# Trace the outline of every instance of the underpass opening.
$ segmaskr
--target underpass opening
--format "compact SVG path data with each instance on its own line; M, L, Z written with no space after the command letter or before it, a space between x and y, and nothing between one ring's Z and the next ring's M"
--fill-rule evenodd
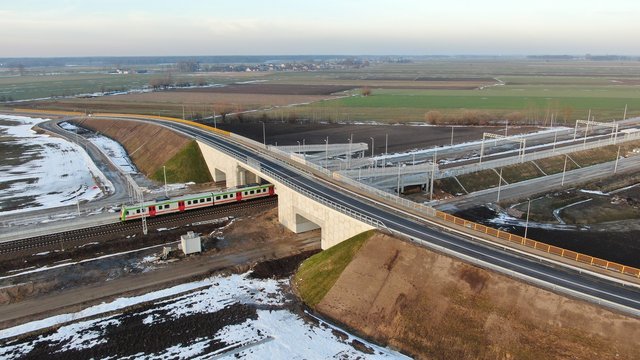
M214 181L218 182L225 181L226 181L226 173L216 168L214 170Z
M321 229L321 226L314 222L299 214L296 214L295 221L296 233L298 233L310 231L318 229Z

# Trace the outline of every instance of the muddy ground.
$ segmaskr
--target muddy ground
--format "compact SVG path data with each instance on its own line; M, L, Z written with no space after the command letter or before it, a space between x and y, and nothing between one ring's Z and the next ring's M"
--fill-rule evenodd
M423 359L615 359L638 359L640 355L640 320L609 311L592 304L568 298L474 266L385 235L377 234L365 243L317 307L319 311L376 340Z
M100 342L90 347L76 346L67 342L61 342L55 339L44 341L35 341L40 338L55 334L56 329L40 332L22 337L18 341L22 343L36 342L36 346L27 351L13 354L16 359L79 359L133 356L137 354L154 354L161 353L170 347L178 347L204 339L213 338L225 327L242 324L248 319L257 319L257 309L281 310L286 309L304 317L301 304L293 297L287 286L283 291L289 301L282 305L268 305L232 303L215 312L196 313L178 317L173 316L164 307L173 300L155 301L138 305L110 318L107 325L99 322L84 332L102 333ZM308 251L299 254L255 264L254 269L249 277L258 278L287 279L301 262L318 251ZM213 340L204 348L203 353L214 353L235 344L228 344L223 340ZM152 322L146 321L150 318L157 319Z
M266 140L267 144L290 145L296 145L304 140L305 144L324 144L327 136L329 137L329 144L336 143L348 143L352 133L354 143L366 143L371 146L371 137L374 137L375 154L385 153L385 135L388 134L388 153L427 148L442 145L450 145L451 139L451 127L398 125L364 125L342 124L300 123L267 123L265 127ZM263 132L262 123L239 123L235 121L231 123L217 123L219 128L239 134L259 142L263 142ZM454 127L454 144L482 139L483 132L494 132L504 129L501 127ZM528 127L515 128L510 128L513 134L532 131L535 129Z
M64 291L105 281L110 281L121 278L130 278L134 280L136 276L158 269L170 269L173 261L193 261L198 258L217 257L226 257L232 263L239 266L249 266L255 254L243 254L259 245L274 244L274 252L290 247L296 253L296 241L303 245L304 239L313 239L320 236L318 232L314 232L297 235L285 230L277 221L277 209L272 205L253 210L253 214L235 219L222 219L218 224L188 225L164 231L152 231L146 236L120 236L104 243L92 244L62 251L54 251L41 255L36 254L19 259L5 258L0 264L3 270L0 280L0 305L13 304L29 299L35 299L52 294L60 294ZM203 254L186 257L177 249L179 237L188 231L193 231L203 235ZM170 246L174 250L167 261L157 260L164 246ZM40 268L66 264L75 263L74 265L58 267L47 271L32 272L21 275L16 274L35 270ZM128 251L133 251L128 253L95 261L85 260ZM266 273L270 273L268 265L264 265ZM135 250L149 247L145 250Z

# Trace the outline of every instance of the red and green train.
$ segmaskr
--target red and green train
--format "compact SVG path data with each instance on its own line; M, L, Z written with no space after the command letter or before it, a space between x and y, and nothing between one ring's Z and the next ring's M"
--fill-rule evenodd
M176 213L228 203L239 202L256 198L273 196L275 193L273 184L256 185L258 184L238 188L228 189L218 192L209 192L205 193L188 195L164 200L146 202L141 205L122 206L120 216L121 221L125 221L142 218L142 216L151 217L172 213Z

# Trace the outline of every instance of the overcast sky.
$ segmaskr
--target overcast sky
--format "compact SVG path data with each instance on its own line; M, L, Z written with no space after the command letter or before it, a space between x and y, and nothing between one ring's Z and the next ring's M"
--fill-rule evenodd
M205 0L155 1L138 0L82 1L2 0L0 4L0 57L47 56L205 55L356 54L395 54L408 55L451 54L487 54L510 55L539 54L617 54L640 55L640 0L509 0L447 0L395 0L389 1L367 0L247 0L225 1Z

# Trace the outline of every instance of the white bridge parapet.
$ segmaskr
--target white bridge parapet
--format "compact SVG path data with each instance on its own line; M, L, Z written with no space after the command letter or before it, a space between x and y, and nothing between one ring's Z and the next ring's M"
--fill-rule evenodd
M324 198L296 184L290 179L285 178L260 166L260 162L251 158L244 160L215 148L201 141L197 141L209 170L215 181L227 180L227 187L243 185L253 182L258 182L262 179L274 184L278 198L278 216L280 223L295 234L321 228L321 249L326 249L362 232L376 228L384 228L384 224L377 220L356 212L329 199Z

